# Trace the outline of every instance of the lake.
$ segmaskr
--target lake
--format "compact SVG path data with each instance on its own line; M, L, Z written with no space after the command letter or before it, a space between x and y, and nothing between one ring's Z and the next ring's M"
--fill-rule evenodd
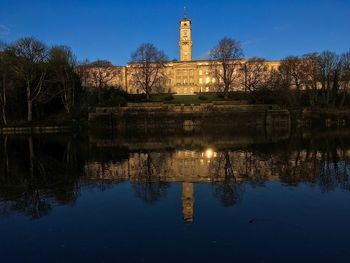
M131 131L124 134L114 135L96 134L33 136L14 136L0 137L0 234L0 262L223 262L349 262L350 213L350 131L328 131L294 132L290 134L270 134L247 132L226 133L218 131L209 134L198 132L170 133L137 133Z

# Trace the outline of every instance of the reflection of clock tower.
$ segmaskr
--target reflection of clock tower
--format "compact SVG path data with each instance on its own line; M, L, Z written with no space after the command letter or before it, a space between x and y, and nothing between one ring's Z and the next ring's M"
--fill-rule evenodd
M180 39L179 43L180 51L180 61L191 61L192 59L192 49L191 30L191 20L190 20L185 16L180 22Z

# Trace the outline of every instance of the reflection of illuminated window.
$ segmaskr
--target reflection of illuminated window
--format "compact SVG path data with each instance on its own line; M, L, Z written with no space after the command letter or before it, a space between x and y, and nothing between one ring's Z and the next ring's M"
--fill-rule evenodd
M214 155L214 151L210 148L208 148L205 152L205 156L209 159L213 157Z

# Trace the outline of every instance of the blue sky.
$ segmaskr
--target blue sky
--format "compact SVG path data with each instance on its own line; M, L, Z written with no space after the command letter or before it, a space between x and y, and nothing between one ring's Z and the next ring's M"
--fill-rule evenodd
M222 37L228 36L241 41L246 57L258 56L270 59L280 59L288 55L300 55L314 51L319 52L327 49L339 52L350 51L350 0L244 0L190 0L127 0L101 1L91 0L59 0L54 1L46 0L0 0L0 40L10 42L24 36L33 36L43 41L49 45L62 44L70 46L80 60L107 59L118 65L124 65L129 61L130 55L141 43L151 42L166 53L170 59L179 58L178 39L178 31L179 21L183 15L183 6L187 7L189 17L192 21L193 37L193 55L194 59L202 58Z

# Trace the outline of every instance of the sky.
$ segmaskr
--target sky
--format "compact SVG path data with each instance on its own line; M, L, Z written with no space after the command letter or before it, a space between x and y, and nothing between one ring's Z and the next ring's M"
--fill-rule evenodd
M301 55L312 52L320 52L324 50L331 50L340 53L350 50L350 0L209 0L102 0L26 0L0 0L0 40L5 42L10 43L21 37L31 36L41 40L49 46L56 45L69 45L79 60L89 59L91 61L98 59L106 59L117 65L124 65L130 61L130 56L141 43L152 43L167 54L170 59L179 59L179 22L183 15L184 6L186 6L188 16L192 21L193 59L203 59L222 37L226 36L240 41L242 46L245 57L261 57L271 60L277 60L290 55Z

